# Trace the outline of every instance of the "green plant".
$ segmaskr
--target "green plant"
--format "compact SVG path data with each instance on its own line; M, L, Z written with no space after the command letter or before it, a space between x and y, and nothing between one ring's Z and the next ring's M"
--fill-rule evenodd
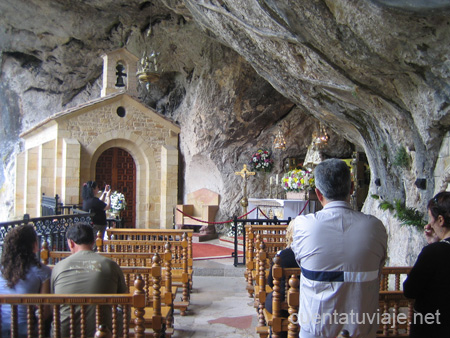
M401 221L403 225L409 225L416 226L422 229L426 224L426 223L423 218L424 218L424 214L416 209L414 208L409 207L405 207L398 199L395 203L396 217Z
M379 209L380 209L384 211L389 210L389 211L393 211L395 209L393 205L389 202L387 201L381 200L379 204Z
M406 207L404 203L399 200L394 200L394 204L384 200L380 200L379 207L380 210L395 212L393 216L400 221L402 225L408 225L417 227L422 230L426 224L426 222L424 219L424 214L416 209L411 207ZM375 199L380 199L379 195L370 195Z
M405 148L406 147L400 146L397 150L397 151L394 158L393 165L398 166L404 168L409 168L410 162L410 157Z

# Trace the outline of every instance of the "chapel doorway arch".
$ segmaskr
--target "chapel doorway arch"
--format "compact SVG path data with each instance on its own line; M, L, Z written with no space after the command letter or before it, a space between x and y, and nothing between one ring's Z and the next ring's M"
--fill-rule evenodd
M100 189L102 190L106 184L110 184L112 191L117 191L123 193L125 197L127 205L126 209L121 213L121 217L124 223L124 227L131 228L135 228L136 211L136 167L135 162L130 153L123 149L118 147L113 147L104 151L99 157L96 163L95 175L95 179L99 185Z

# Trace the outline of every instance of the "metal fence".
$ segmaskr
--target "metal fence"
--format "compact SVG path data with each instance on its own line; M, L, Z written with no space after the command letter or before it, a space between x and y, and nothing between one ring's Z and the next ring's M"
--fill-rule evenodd
M66 251L68 250L66 238L66 229L71 225L78 222L85 222L91 224L91 219L94 214L92 213L87 213L86 214L58 215L47 216L35 218L31 218L26 214L22 220L4 222L0 223L0 251L2 248L4 239L9 230L15 227L28 224L32 224L34 227L38 236L39 253L45 240L47 242L50 250Z

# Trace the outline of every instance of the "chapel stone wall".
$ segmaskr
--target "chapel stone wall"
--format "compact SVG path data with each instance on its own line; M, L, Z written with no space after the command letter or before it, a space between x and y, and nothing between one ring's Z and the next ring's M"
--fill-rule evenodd
M80 171L81 183L92 179L95 175L95 164L101 152L111 147L121 147L129 152L135 160L137 173L136 184L136 228L161 227L168 228L172 227L172 217L173 207L176 203L178 179L178 135L172 123L142 110L143 106L127 96L123 96L107 104L101 104L81 113L72 115L68 119L64 119L59 122L59 137L66 139L77 139L82 149L80 160ZM170 168L166 174L167 168L162 168L162 157L169 156ZM117 113L117 107L125 107L126 113L124 117L120 117ZM165 146L175 149L169 155L161 153ZM170 180L169 186L167 190L161 188L166 179ZM176 162L176 167L173 167L172 162ZM171 157L176 156L176 161Z

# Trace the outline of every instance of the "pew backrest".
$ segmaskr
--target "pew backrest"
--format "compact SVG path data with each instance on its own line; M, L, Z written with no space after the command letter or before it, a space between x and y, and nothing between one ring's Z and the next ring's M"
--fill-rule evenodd
M165 305L173 306L172 283L172 265L171 258L170 243L166 243L165 250L162 254L156 253L141 253L128 252L124 253L120 252L99 252L97 253L114 261L120 266L125 278L129 292L132 288L134 279L141 275L144 282L144 288L149 306L153 298L153 277L158 276L163 278L163 282L160 286L164 286L164 291L162 295ZM49 251L45 243L41 253L42 263L46 265L53 265L66 258L71 255L71 252L65 251ZM155 269L154 265L155 256L158 256L157 260L162 262Z
M192 241L193 229L123 229L111 228L106 230L107 240L120 240L149 242L153 243L155 249L160 249L165 243L170 242L174 252L181 252L184 238L186 238L187 247L186 248L187 252L188 264L189 269L192 269L193 260L192 245Z
M246 224L245 229L246 264L245 276L247 281L247 289L249 296L253 296L253 285L255 281L255 276L260 267L257 264L257 257L259 250L260 243L263 242L266 246L267 259L271 261L278 251L283 250L286 246L286 234L287 224L277 225L258 225ZM268 264L266 264L267 268Z
M143 325L144 321L145 294L143 290L143 281L138 278L135 282L135 289L134 293L124 294L85 294L69 295L57 294L31 294L1 295L0 302L1 306L12 306L11 326L12 336L17 336L18 332L17 306L21 305L26 306L28 311L27 328L28 337L35 337L37 332L38 337L45 337L45 326L44 319L39 316L36 324L32 315L36 306L42 314L45 306L50 306L53 311L53 327L54 337L60 337L61 317L62 304L66 304L70 309L71 322L74 323L80 320L80 328L73 325L70 329L70 337L78 337L78 330L85 331L87 321L93 320L93 318L86 318L85 313L86 306L96 306L95 327L99 328L101 324L112 328L113 337L125 337L134 332L134 337L144 337L145 326ZM112 308L112 323L102 323L101 308L105 306ZM133 324L129 322L131 311L135 311L136 317ZM106 333L103 328L97 331L98 334ZM76 312L75 307L81 307L81 311ZM118 327L123 327L120 333ZM75 318L75 316L80 316L80 318ZM118 315L122 312L123 316Z
M388 291L401 290L402 283L407 276L411 272L412 267L383 267L382 269L380 281L380 291ZM393 282L393 287L391 283L391 282Z
M411 324L413 320L414 312L413 308L414 300L406 298L401 290L386 291L382 290L379 294L379 298L380 318L382 318L379 329L377 333L377 337L409 337Z

